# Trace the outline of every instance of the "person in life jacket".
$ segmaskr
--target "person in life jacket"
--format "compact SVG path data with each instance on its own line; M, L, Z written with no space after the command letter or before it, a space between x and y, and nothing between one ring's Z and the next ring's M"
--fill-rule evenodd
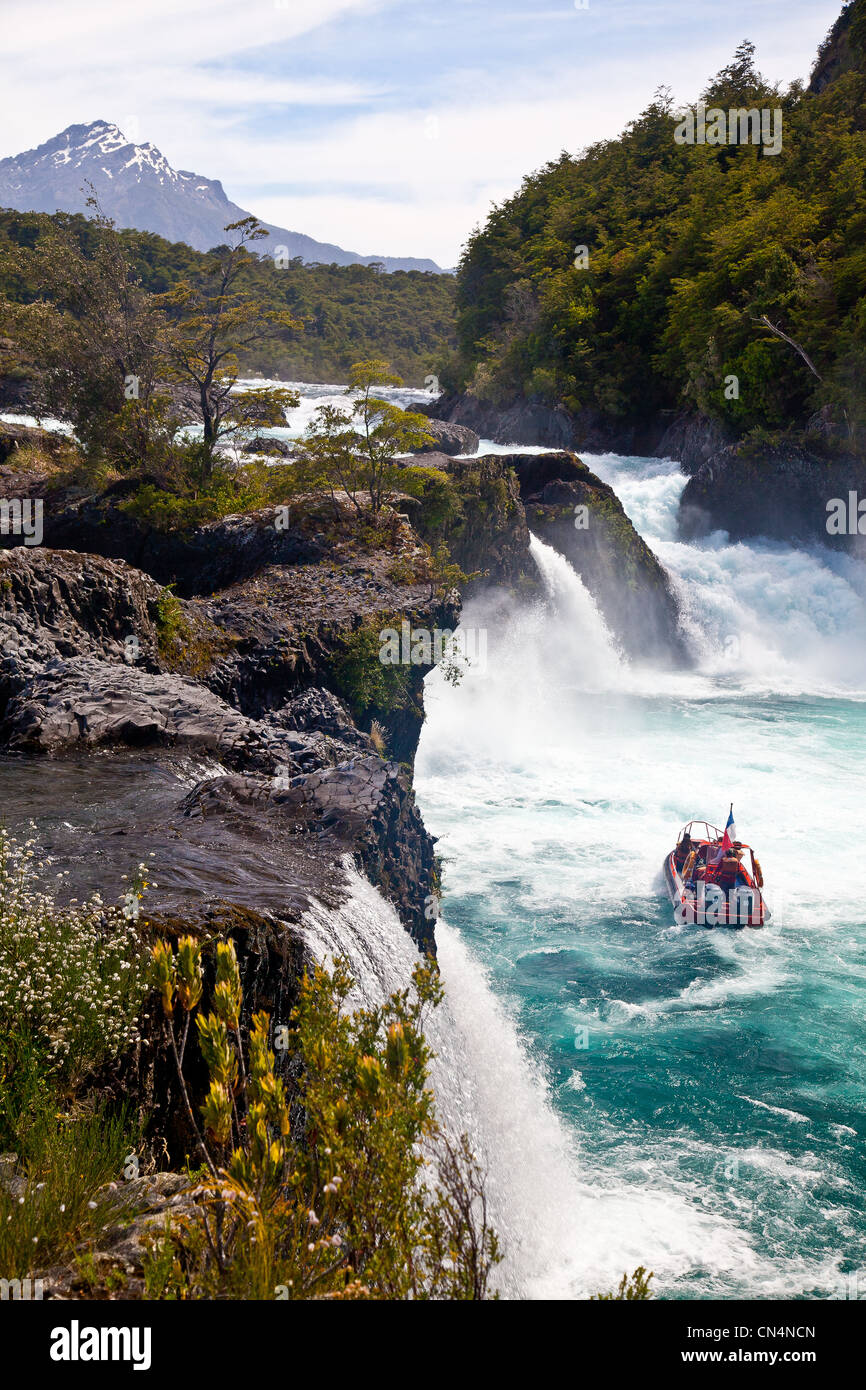
M692 851L692 843L690 835L687 830L684 834L675 851L674 860L676 868L681 871L689 855Z

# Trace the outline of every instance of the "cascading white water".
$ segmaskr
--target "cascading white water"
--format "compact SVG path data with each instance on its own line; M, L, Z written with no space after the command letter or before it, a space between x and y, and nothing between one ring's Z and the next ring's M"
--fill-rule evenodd
M338 384L314 384L298 382L272 381L255 378L239 380L237 390L244 391L260 389L265 386L276 386L297 391L300 398L297 406L287 411L286 425L264 429L259 432L267 436L289 441L300 438L314 422L316 411L323 406L330 406L342 410L350 410L352 402L345 387ZM431 396L427 391L408 387L381 387L376 390L381 397L405 409L409 409L417 402L430 402Z
M431 1076L440 1120L454 1137L467 1132L485 1172L491 1222L503 1238L505 1257L493 1281L505 1296L518 1297L537 1291L534 1281L544 1276L544 1262L539 1266L539 1236L554 1237L558 1214L547 1204L547 1194L556 1186L571 1182L570 1141L548 1105L543 1078L530 1064L510 1019L492 994L481 971L455 933L442 920L436 925L439 962L446 988L446 998L427 1023L427 1037L436 1054ZM405 987L420 956L393 908L348 860L344 866L351 896L337 910L314 905L304 919L305 939L316 959L328 963L341 956L347 960L356 985L355 1004L373 1005ZM523 1229L535 1229L537 1239L525 1250L521 1237ZM537 1182L542 1170L549 1181Z
M582 689L607 690L622 683L624 656L613 637L592 597L566 557L531 534L530 552L540 572L549 599L559 613L563 630L562 655L568 663L568 670L562 673L566 679L579 680ZM569 635L580 641L580 661L573 661L574 652L569 650ZM557 665L560 653L547 653Z
M771 543L730 545L723 533L691 546L676 539L676 509L684 479L675 464L607 455L590 460L671 574L696 666L688 671L655 668L624 658L572 566L536 538L531 545L546 597L531 603L492 590L465 605L464 625L489 630L488 663L470 670L456 690L435 672L427 681L427 716L415 768L419 804L444 860L446 900L436 934L447 999L430 1024L437 1104L449 1129L468 1132L488 1172L491 1213L506 1250L499 1283L506 1297L586 1297L642 1263L655 1269L655 1291L669 1297L833 1297L850 1270L866 1265L863 1179L858 1170L862 961L866 947L860 846L866 829L859 769L866 754L866 571L853 559ZM675 925L658 876L661 858L682 821L694 814L721 817L734 799L740 831L760 852L777 915L764 932L702 932ZM314 909L307 924L316 954L345 954L368 1001L403 987L417 956L394 911L356 874L349 903L336 912Z
M441 919L437 925L438 960L446 989L445 1000L428 1021L427 1038L436 1054L431 1077L439 1118L452 1135L467 1133L485 1171L490 1217L504 1247L504 1258L493 1283L508 1298L580 1297L608 1286L640 1261L644 1248L630 1230L652 1230L656 1249L668 1241L666 1209L648 1194L638 1200L595 1189L581 1179L575 1142L550 1105L549 1088L541 1068L533 1063L511 1015L492 991L483 970L457 934ZM315 957L325 964L344 956L356 981L355 1004L377 1004L404 987L420 957L393 908L347 860L345 867L350 896L337 910L314 905L304 918L305 939ZM675 1265L680 1253L675 1247L669 1255Z
M770 693L858 696L866 694L866 567L855 558L819 547L795 548L778 541L759 540L732 544L722 530L692 545L677 539L678 500L687 479L671 461L623 458L614 454L591 457L591 467L614 488L632 522L672 575L686 628L701 673L726 692L732 685L751 694Z
M865 1243L855 1139L863 1070L851 1049L850 980L861 978L866 936L860 847L866 827L859 768L866 751L865 571L852 559L765 542L731 546L722 533L692 546L674 540L676 504L685 479L670 462L604 457L589 464L615 487L633 521L670 570L697 665L688 671L658 669L622 658L579 578L563 557L532 541L547 600L531 606L488 593L466 604L464 623L489 631L487 670L469 672L457 691L435 674L427 682L427 716L416 766L419 803L445 859L444 967L453 937L461 947L450 983L476 1067L484 1074L491 1057L473 1024L477 963L523 1056L521 1075L544 1113L541 1151L510 1152L509 1167L524 1169L517 1191L506 1191L504 1233L516 1245L523 1290L582 1297L640 1262L653 1265L659 1292L686 1297L830 1296ZM693 814L722 819L733 799L740 831L760 852L776 917L764 932L700 932L675 926L659 878L661 859L680 825ZM479 1100L479 1125L498 1133L504 1100L494 1085ZM523 1132L523 1092L517 1087L509 1132Z

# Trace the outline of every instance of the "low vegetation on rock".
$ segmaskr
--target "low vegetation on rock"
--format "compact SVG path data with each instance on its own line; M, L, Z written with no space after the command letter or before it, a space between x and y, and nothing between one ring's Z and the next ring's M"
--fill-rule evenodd
M354 983L344 963L305 971L293 1014L279 1027L260 1009L246 1022L241 971L232 939L163 938L139 910L149 882L141 864L120 907L106 907L99 897L65 906L39 884L50 867L31 839L19 844L0 831L0 1120L4 1153L0 1170L0 1278L41 1279L70 1296L189 1298L483 1298L492 1296L491 1277L500 1253L488 1219L483 1175L464 1138L449 1136L439 1125L429 1080L431 1050L424 1036L424 1019L443 997L436 968L420 962L410 985L377 1007L350 1007ZM132 1248L126 1234L152 1207L157 1178L141 1186L166 1148L120 1082L105 1087L113 1063L144 1040L173 1065L196 1144L161 1225L150 1218Z
M465 1139L453 1140L439 1127L428 1081L431 1053L423 1032L425 1014L441 1001L442 989L435 971L419 964L411 986L377 1008L346 1008L354 984L344 964L315 969L304 979L291 1027L279 1029L278 1040L295 1061L289 1077L279 1073L269 1015L257 1012L247 1042L240 1035L242 988L233 946L218 942L210 1012L204 1013L201 948L192 938L181 938L175 951L162 942L153 947L153 971L187 1107L193 1110L183 1073L192 1017L210 1084L200 1110L200 1155L204 1165L195 1193L197 1211L170 1226L147 1258L148 1288L160 1297L353 1298L485 1298L499 1247L488 1221L482 1175Z

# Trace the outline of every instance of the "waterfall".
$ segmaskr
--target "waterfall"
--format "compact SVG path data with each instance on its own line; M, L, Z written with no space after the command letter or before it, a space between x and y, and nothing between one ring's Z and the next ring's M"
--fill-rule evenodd
M840 1274L865 1239L858 1140L862 1110L861 1019L852 984L862 977L866 931L856 885L862 882L862 769L866 746L866 570L852 557L758 540L734 544L721 532L689 545L677 540L676 513L685 477L671 461L604 456L588 459L671 575L696 663L688 671L651 667L625 657L570 562L533 536L530 544L544 595L529 599L488 588L465 603L463 623L487 634L487 666L471 666L457 687L433 671L425 685L426 716L415 768L419 804L443 861L444 903L436 933L446 998L428 1025L436 1057L431 1077L441 1119L452 1132L466 1131L487 1173L490 1213L506 1254L497 1281L506 1298L581 1298L613 1286L640 1263L654 1269L656 1294L685 1298L836 1297ZM763 932L710 932L676 926L660 882L660 861L678 827L693 815L723 817L734 800L739 831L760 853L775 916ZM404 986L417 956L393 909L352 870L350 900L335 913L316 908L308 924L317 955L344 952L368 1001Z
M597 605L569 560L551 546L531 533L530 552L541 576L550 606L552 620L557 626L557 639L553 665L560 669L567 662L568 679L579 682L583 690L604 690L623 684L625 658L604 620Z
M454 931L441 919L437 924L439 959L446 997L427 1023L427 1038L436 1055L430 1074L440 1120L451 1135L468 1134L485 1175L490 1218L503 1246L504 1258L493 1279L502 1296L511 1298L556 1296L568 1287L569 1239L563 1240L563 1207L570 1208L566 1226L575 1223L581 1196L572 1144L549 1104L546 1081L532 1062L510 1016L491 991L483 971ZM354 1004L379 1005L389 994L405 986L419 957L395 910L348 860L345 866L351 895L336 910L314 905L304 918L305 938L314 956L323 963L345 956L356 984ZM611 1281L615 1267L597 1277Z
M674 1219L667 1196L649 1191L637 1194L582 1173L578 1147L552 1106L549 1083L505 1004L493 993L484 969L453 928L441 918L437 925L439 960L446 997L427 1023L427 1038L435 1054L430 1076L440 1120L451 1135L467 1133L485 1174L490 1218L505 1253L492 1281L503 1297L513 1299L585 1298L618 1282L622 1273L653 1256L658 1267L677 1269L690 1245L718 1235L707 1218L689 1214L680 1202ZM304 918L305 938L314 956L325 965L338 955L346 958L356 984L353 1005L379 1005L391 992L404 988L419 957L394 908L347 860L348 899L336 910L314 905ZM747 1252L734 1241L732 1255Z
M452 688L434 671L425 685L426 718L415 767L419 804L444 860L443 972L475 1080L474 1121L493 1155L491 1173L516 1286L528 1296L586 1297L642 1262L655 1269L657 1292L676 1297L833 1297L847 1238L861 1239L862 1223L845 1204L861 1197L854 1139L863 1083L857 1056L840 1041L853 978L860 978L865 930L856 885L862 882L862 759L866 754L866 572L853 558L763 541L732 545L722 532L689 546L676 540L676 507L685 478L671 462L607 457L589 465L614 486L629 516L672 575L696 661L693 670L667 670L623 658L583 582L563 556L532 539L545 597L528 601L488 589L467 601L462 621L488 631L488 664ZM764 869L775 919L761 932L694 931L675 926L660 880L661 860L679 826L694 815L724 818L733 799L740 833L756 847ZM834 1237L825 1213L827 1192L839 1227ZM797 1065L808 1034L809 1061ZM765 1059L788 1058L780 1071Z

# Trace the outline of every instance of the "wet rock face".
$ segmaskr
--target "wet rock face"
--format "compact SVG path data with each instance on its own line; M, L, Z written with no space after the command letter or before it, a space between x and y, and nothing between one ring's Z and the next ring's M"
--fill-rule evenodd
M248 775L211 778L198 785L181 804L184 815L211 824L220 817L254 816L258 833L275 836L279 842L301 845L310 857L334 865L347 854L396 907L408 931L423 952L435 954L433 923L428 911L434 867L433 841L422 824L408 774L397 765L385 763L369 750L331 766L277 780Z
M469 428L482 437L504 444L540 444L555 448L568 448L575 444L575 426L573 418L561 407L551 407L539 401L522 400L504 408L484 402L469 394L440 396L434 407L443 420Z
M433 937L423 913L433 870L432 843L421 822L409 781L395 763L385 763L359 731L347 729L348 741L308 727L304 732L245 717L194 681L163 673L152 674L88 658L52 662L9 701L2 727L8 752L66 755L87 748L164 748L201 758L210 756L237 770L233 776L206 779L181 807L185 816L201 815L211 826L230 810L235 819L241 808L261 835L263 818L278 816L279 838L292 841L292 849L321 862L319 877L323 883L341 856L348 853L397 906L410 933L426 949L433 950ZM336 727L333 709L327 710L331 727Z
M540 454L527 454L513 453L505 456L507 462L514 470L517 477L522 501L538 498L549 484L556 482L566 483L583 480L592 476L587 466L573 453L562 450L555 452Z
M180 823L187 853L192 853L187 826L205 804L208 835L228 816L234 841L266 835L277 844L282 911L293 901L298 911L321 893L339 891L341 861L348 854L397 906L408 929L423 950L434 950L433 932L424 912L433 877L433 848L416 808L409 778L375 751L369 736L356 726L347 705L332 691L312 683L318 669L329 669L343 605L348 632L361 615L382 613L384 591L397 602L401 591L375 570L322 571L335 592L313 582L320 571L278 569L260 592L237 591L230 600L233 628L227 655L215 640L198 678L166 669L165 644L160 645L160 606L165 594L154 581L116 560L23 548L0 555L0 748L14 754L73 758L88 750L118 756L125 750L150 750L151 755L217 761L232 775L203 784L201 805L191 800ZM248 662L247 672L273 667L283 673L243 701L244 681L238 678L238 660ZM182 621L225 634L201 600L179 605ZM249 905L275 907L267 874L246 899ZM427 625L435 625L440 609L406 607ZM420 724L420 711L405 746L410 759ZM291 642L292 621L305 630L305 643ZM402 751L399 726L388 741L396 755ZM132 659L127 639L131 628L138 642ZM212 687L222 682L234 699L230 701Z
M731 443L731 434L720 422L698 414L684 412L672 419L654 451L656 457L677 459L685 473L694 474L715 455Z
M80 746L88 747L161 745L236 759L245 756L255 760L288 752L285 735L273 729L262 730L211 692L183 676L151 672L87 657L52 661L28 681L6 706L4 727L6 745L10 750L40 753L63 753Z
M529 552L530 539L518 484L508 456L485 455L469 459L442 459L442 468L454 490L457 509L443 525L437 523L423 506L415 522L420 533L434 547L443 539L453 559L467 575L477 575L465 591L490 583L513 586L535 570Z
M211 688L247 713L258 716L279 709L306 688L331 682L343 643L364 623L382 629L403 615L415 626L436 627L442 604L430 598L429 584L411 582L410 567L423 561L420 549L406 553L407 574L393 577L400 558L387 550L344 556L322 565L267 566L247 581L233 586L211 599L192 601L186 610L190 615L200 614L210 632L221 635L223 642L216 642L214 663L201 675ZM456 607L452 603L448 611L456 623Z
M518 476L530 531L565 555L578 572L627 654L643 658L687 661L687 651L679 625L679 612L667 572L630 522L615 492L571 453L561 453L538 456L509 455Z
M624 453L653 453L666 426L662 420L630 421L607 417L596 409L586 409L574 414L561 405L552 405L538 398L521 398L504 405L494 405L468 393L442 395L429 409L446 421L468 427L484 438L506 445L540 445L555 449L580 449L597 452L612 450Z
M865 537L859 530L858 503L866 497L866 459L811 455L798 448L765 447L752 455L733 446L716 454L691 476L680 498L679 527L684 540L699 537L718 529L726 530L733 541L759 536L783 540L813 542L861 555ZM828 531L828 522L835 513L843 519ZM853 508L848 503L852 492L856 499Z

